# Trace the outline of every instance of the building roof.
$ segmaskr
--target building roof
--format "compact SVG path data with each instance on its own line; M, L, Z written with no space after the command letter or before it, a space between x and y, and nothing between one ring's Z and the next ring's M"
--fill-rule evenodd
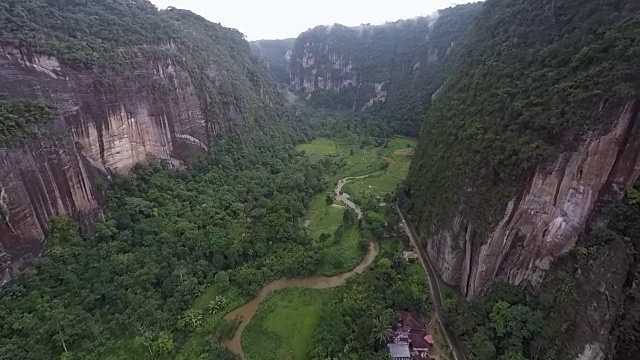
M426 335L424 338L424 340L428 343L432 345L434 344L434 340L432 335Z
M411 355L409 349L409 345L405 343L395 344L397 343L389 343L391 344L387 344L389 351L390 354L393 359L410 359Z
M425 330L425 325L418 313L414 311L410 312L403 311L399 311L402 320L403 326L410 328L412 330Z

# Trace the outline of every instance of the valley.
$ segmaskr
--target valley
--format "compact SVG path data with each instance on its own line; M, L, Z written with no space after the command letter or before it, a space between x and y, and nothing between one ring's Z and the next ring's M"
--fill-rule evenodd
M322 161L323 157L338 158L339 167L335 173L353 175L339 180L332 192L337 203L328 204L326 195L322 193L315 195L305 225L313 239L319 241L318 247L322 260L318 270L319 274L329 274L352 269L334 276L312 277L300 279L279 279L263 287L255 298L224 316L225 321L241 320L231 339L223 341L223 345L239 355L241 359L283 359L298 360L309 359L311 339L316 333L322 306L327 304L337 294L329 290L317 291L321 289L330 289L344 285L348 279L361 273L374 261L378 251L378 241L373 234L367 239L356 223L349 226L339 236L335 231L347 225L344 220L345 208L350 208L355 213L354 220L364 219L361 207L349 200L349 195L342 191L343 185L373 177L392 177L396 182L390 189L378 184L368 185L380 200L391 193L404 178L410 161L408 149L415 144L415 140L394 138L383 148L358 146L353 140L320 138L310 143L297 146L297 150L303 152L312 161ZM381 159L388 162L383 169L377 170ZM367 169L376 169L373 173L358 175ZM395 159L385 157L390 151ZM357 260L361 262L354 267ZM387 180L379 184L387 184Z
M434 9L434 2L362 4L354 11L344 10L361 0L299 14L290 3L240 0L219 6L208 2L184 2L191 10L177 9L165 0L0 0L0 360L420 360L637 360L640 356L640 4L637 0L489 0ZM285 29L286 39L246 40ZM394 9L414 15L402 19L388 18ZM354 27L332 23L342 18Z

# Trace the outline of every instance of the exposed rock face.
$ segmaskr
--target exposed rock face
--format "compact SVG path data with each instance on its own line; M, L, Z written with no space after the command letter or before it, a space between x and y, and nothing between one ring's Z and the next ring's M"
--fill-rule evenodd
M0 149L0 191L2 195L0 201L3 215L0 224L1 241L0 246L0 285L10 280L12 275L23 269L41 251L41 241L45 235L49 218L54 215L67 215L82 219L88 219L99 213L97 196L92 182L100 176L88 160L70 138L61 137L55 140L30 141L22 147L13 149Z
M640 174L640 144L636 140L640 135L640 101L631 101L610 114L615 120L614 125L605 131L590 133L577 151L560 155L551 165L540 168L524 191L509 202L503 218L487 239L474 238L473 225L459 216L454 219L448 228L441 230L438 235L429 240L428 251L443 279L448 283L459 285L463 294L470 298L482 293L493 282L502 280L517 285L539 285L546 271L554 260L566 254L575 247L586 226L597 200L606 193L616 189L622 189L634 184ZM588 353L598 354L594 346Z
M329 53L330 47L323 42L315 44L309 41L305 45L304 53L301 57L294 59L295 63L298 67L298 71L292 71L292 84L295 90L307 93L311 93L317 90L338 90L344 87L352 87L357 85L357 75L354 69L351 61L345 59L345 56L334 51ZM326 57L326 63L321 60L316 61L316 56ZM316 50L321 52L321 54L315 54Z
M127 173L134 165L145 161L149 155L166 160L177 166L188 159L190 154L207 150L209 138L214 135L242 128L247 121L234 102L226 102L223 109L213 121L205 121L202 111L203 106L188 71L173 61L171 57L156 56L151 59L139 59L137 66L123 74L102 69L88 70L75 70L60 64L55 58L41 55L26 50L3 46L0 51L0 92L16 98L30 98L42 100L53 105L57 110L56 120L47 125L48 134L40 140L30 140L16 148L0 149L0 185L3 214L0 226L0 284L8 281L15 272L23 268L39 253L50 215L69 215L78 218L88 218L99 212L94 180L112 173ZM160 50L168 52L174 51L170 43ZM212 65L211 74L215 75L216 68Z

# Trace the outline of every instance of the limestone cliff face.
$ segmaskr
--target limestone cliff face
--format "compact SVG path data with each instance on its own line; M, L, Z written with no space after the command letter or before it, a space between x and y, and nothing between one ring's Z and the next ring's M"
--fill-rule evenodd
M378 25L361 25L357 27L348 27L341 25L319 26L302 33L295 41L290 56L290 90L298 93L319 106L344 109L378 111L395 133L417 137L419 125L417 120L430 105L431 94L444 82L443 71L449 62L450 53L481 11L482 4L466 4L442 10L432 15Z
M0 149L0 182L2 214L0 225L0 284L8 281L14 273L22 269L40 252L41 242L47 230L49 217L53 215L68 215L81 219L94 217L100 210L94 183L95 179L108 177L112 173L126 174L135 164L142 163L150 156L167 160L180 167L193 153L207 151L209 138L216 134L239 130L247 125L249 116L241 111L236 103L223 100L222 108L211 121L205 121L202 101L187 70L169 56L158 56L137 59L137 65L122 74L104 69L78 70L61 65L56 58L41 55L27 49L2 46L0 50L0 92L16 98L38 99L53 105L57 112L55 121L47 125L47 134L42 138L29 140L17 147ZM170 55L177 50L169 43L157 49ZM216 78L216 67L211 65L211 76ZM210 110L213 101L203 96Z
M357 82L357 74L353 67L352 61L346 60L344 55L337 52L337 50L332 50L325 42L315 43L309 41L304 44L304 48L302 56L293 60L299 71L294 71L292 75L292 84L296 91L301 91L307 93L311 93L317 90L336 90L356 86ZM323 59L316 60L317 57L321 57L326 58L325 63L321 63Z
M609 114L615 120L610 128L589 134L576 152L561 154L552 164L541 167L524 190L509 202L502 219L486 240L477 238L470 223L461 216L457 216L446 229L442 229L436 236L428 240L428 252L438 270L446 282L460 286L461 292L470 298L481 293L496 281L505 281L517 285L539 285L553 261L566 254L576 246L587 225L597 200L606 194L623 189L635 183L640 173L640 143L636 142L640 134L640 102L632 101Z

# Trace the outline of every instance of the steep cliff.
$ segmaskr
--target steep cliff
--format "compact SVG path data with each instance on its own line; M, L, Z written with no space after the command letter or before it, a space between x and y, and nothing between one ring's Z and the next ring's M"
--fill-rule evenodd
M126 173L136 164L144 162L148 156L164 159L179 167L194 154L210 150L209 139L219 134L233 134L273 127L277 122L281 102L263 66L251 56L249 45L238 31L221 27L189 12L175 9L159 11L147 0L126 1L122 0L54 3L38 0L15 2L11 1L0 8L0 92L13 99L37 99L55 108L55 118L47 124L43 136L0 149L0 171L3 208L8 212L0 226L1 282L7 281L14 272L20 270L38 253L50 216L59 214L88 219L99 212L95 181L112 173Z
M291 39L273 40L260 40L250 42L251 49L253 54L265 63L270 73L273 80L280 84L288 85L290 82L289 76L290 76L289 66L292 50L296 39L292 38Z
M487 2L477 23L453 51L455 59L447 79L423 125L419 146L409 175L407 208L411 211L432 260L445 281L460 288L461 293L470 299L483 295L496 283L505 282L539 293L548 287L560 273L573 273L566 277L574 285L572 294L579 300L563 310L576 316L566 323L573 328L563 339L568 358L601 359L612 356L615 345L612 335L627 295L623 286L637 269L628 246L620 243L593 249L600 252L585 263L571 261L575 249L587 246L590 234L607 223L608 217L597 205L623 197L623 190L635 184L640 172L640 69L636 59L639 50L640 8L635 1L533 1L493 0ZM522 352L528 356L533 352L534 342Z
M390 124L395 132L416 136L418 132L419 117L430 105L432 96L441 85L444 79L441 75L449 53L456 43L474 21L481 8L481 4L467 4L439 11L431 16L399 21L378 26L364 25L353 27L338 25L316 27L301 34L296 40L292 50L290 68L292 90L304 94L314 103L320 106L335 109L372 110L380 113L379 119Z

